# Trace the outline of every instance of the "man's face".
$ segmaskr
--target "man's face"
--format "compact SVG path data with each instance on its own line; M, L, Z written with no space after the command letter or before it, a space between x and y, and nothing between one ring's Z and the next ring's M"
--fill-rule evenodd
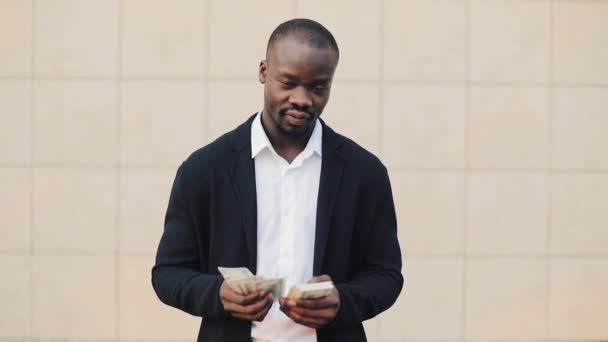
M288 136L297 137L305 135L314 128L315 121L322 112L329 99L331 83L337 63L337 52L331 48L316 48L288 36L275 41L271 46L267 55L267 60L261 62L259 73L260 82L264 83L264 109L280 133Z

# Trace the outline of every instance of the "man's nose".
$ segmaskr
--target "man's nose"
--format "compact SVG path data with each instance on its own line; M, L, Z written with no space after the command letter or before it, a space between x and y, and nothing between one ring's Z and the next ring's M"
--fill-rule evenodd
M312 101L310 95L308 91L305 87L296 87L293 91L290 97L290 103L300 108L307 108L311 106L312 106Z

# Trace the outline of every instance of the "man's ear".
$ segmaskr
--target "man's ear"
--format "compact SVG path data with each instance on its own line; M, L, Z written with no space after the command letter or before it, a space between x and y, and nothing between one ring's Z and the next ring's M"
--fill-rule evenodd
M261 60L259 67L259 80L261 84L264 84L266 82L267 72L267 61L265 60Z

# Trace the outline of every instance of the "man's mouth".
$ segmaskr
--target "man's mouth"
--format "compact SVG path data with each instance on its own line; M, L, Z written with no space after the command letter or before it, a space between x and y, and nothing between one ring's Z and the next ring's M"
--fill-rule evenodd
M307 120L311 118L311 117L312 116L305 112L302 112L294 110L288 110L284 113L287 115L299 120Z
M306 125L307 121L309 121L312 116L307 113L291 110L289 110L285 112L285 117L288 123L293 126L302 126Z

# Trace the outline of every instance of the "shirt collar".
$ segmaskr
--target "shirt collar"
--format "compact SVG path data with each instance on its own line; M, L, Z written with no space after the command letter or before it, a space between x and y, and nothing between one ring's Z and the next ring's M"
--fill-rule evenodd
M251 132L251 157L254 158L263 150L267 148L276 154L276 152L272 146L262 126L261 117L262 112L259 112L252 123ZM319 121L319 119L316 119L315 126L304 150L300 154L303 158L307 158L314 153L317 153L317 155L322 156L322 126Z

